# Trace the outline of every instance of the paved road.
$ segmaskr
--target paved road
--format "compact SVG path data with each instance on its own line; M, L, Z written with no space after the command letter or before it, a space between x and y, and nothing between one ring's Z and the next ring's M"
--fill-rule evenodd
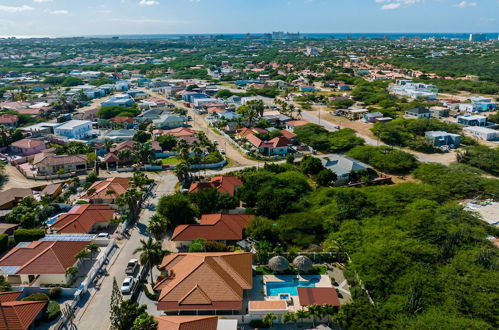
M194 119L189 123L193 129L204 132L211 141L217 141L219 144L219 148L223 148L226 152L226 156L233 162L232 166L257 165L257 161L252 160L245 157L240 150L231 144L228 139L220 135L215 133L212 129L208 127L208 124L205 119L205 115L200 115L195 112L192 108L185 107L183 103L177 101L171 100L167 100L176 106L176 107L184 109L188 111L188 115L189 115ZM161 94L153 92L151 90L141 89L144 91L155 97L157 97L165 99L165 96Z
M131 237L127 240L123 240L119 242L118 254L108 270L109 275L105 277L101 284L100 290L94 292L92 296L82 310L80 310L75 320L78 329L85 330L108 330L110 325L109 317L110 313L110 298L112 291L113 278L115 278L120 286L126 275L124 271L129 260L134 257L133 251L141 245L139 240L148 238L146 229L149 219L154 212L143 208L140 216L139 223L130 231ZM161 196L174 193L177 180L173 174L164 172L159 174L148 174L149 177L155 179L157 184L153 190L155 196L148 201L156 205Z

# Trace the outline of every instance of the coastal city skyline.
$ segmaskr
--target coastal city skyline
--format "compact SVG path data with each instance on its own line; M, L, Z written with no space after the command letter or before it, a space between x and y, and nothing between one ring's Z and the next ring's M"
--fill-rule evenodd
M499 2L495 0L426 0L370 0L348 1L300 0L245 1L215 0L114 0L103 2L95 0L79 2L56 0L4 0L0 6L0 36L33 37L61 37L116 34L210 34L233 33L263 33L271 31L283 31L309 33L455 33L499 32L499 25L495 14L499 9Z

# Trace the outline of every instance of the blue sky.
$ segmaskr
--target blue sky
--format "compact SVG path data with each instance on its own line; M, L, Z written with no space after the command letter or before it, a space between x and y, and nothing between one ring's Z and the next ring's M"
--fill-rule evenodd
M63 36L129 34L219 33L234 33L282 31L297 32L337 33L382 32L388 33L407 32L499 32L499 0L0 0L0 36Z

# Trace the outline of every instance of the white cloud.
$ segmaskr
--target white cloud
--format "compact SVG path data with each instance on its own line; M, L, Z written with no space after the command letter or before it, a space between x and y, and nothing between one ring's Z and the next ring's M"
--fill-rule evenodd
M386 4L381 7L382 10L391 10L396 9L400 7L400 3L388 3L390 4Z
M33 10L34 8L27 5L17 6L10 6L0 5L0 11L12 13L16 13Z
M44 3L51 2L54 0L33 0L34 2L39 3Z
M51 11L48 11L49 14L56 15L64 15L69 14L69 11L67 10L55 10Z
M139 5L144 6L159 5L160 3L158 1L152 0L140 0Z
M453 6L462 9L470 7L476 7L477 5L477 3L475 2L462 1L458 3Z
M384 4L381 6L381 10L390 10L397 9L403 6L412 5L420 3L424 1L425 0L375 0L376 3Z

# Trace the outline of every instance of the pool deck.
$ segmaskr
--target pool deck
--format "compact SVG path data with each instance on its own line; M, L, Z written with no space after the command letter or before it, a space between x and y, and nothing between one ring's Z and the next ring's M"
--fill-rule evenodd
M315 287L333 287L329 276L325 275L265 275L261 276L255 276L253 283L253 289L248 292L247 296L248 300L279 300L279 296L267 296L265 282L291 282L297 279L300 281L309 281L314 278L316 279L320 279L319 282L315 283ZM288 310L293 311L301 309L298 296L291 296L291 298L288 302Z

